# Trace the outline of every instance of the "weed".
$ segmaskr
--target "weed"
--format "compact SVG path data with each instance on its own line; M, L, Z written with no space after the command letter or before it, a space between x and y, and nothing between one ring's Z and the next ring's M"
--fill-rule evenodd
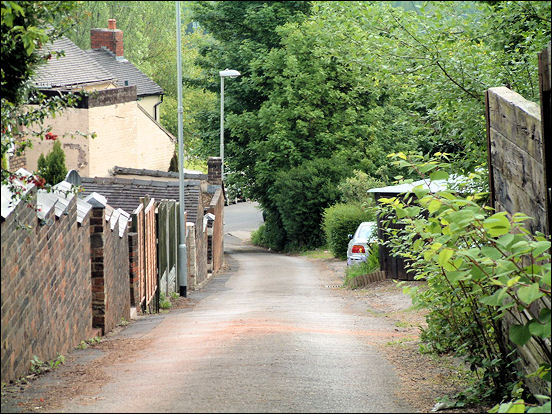
M172 303L171 302L165 295L165 294L161 292L160 295L160 308L166 310L171 308L172 307Z
M121 323L120 321L119 326L125 326L129 324L129 323L123 316L121 319Z
M403 328L407 328L412 327L415 326L410 323L402 321L396 321L395 324L396 327Z
M43 361L38 358L38 356L34 355L31 361L31 367L30 369L33 374L41 374L56 368L65 362L65 357L59 353L57 357L58 358L47 361Z

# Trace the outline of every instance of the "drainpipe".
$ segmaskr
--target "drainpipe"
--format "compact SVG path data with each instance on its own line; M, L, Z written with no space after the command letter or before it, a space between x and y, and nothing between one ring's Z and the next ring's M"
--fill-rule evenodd
M157 108L163 101L164 96L165 95L161 94L161 100L157 103L155 104L153 108L154 110L154 119L158 122L160 122L160 117L158 118Z

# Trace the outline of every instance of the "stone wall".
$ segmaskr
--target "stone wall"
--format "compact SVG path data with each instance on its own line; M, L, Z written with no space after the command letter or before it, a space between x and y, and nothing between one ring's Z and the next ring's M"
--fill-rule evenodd
M521 212L533 218L533 220L525 223L532 234L538 231L548 233L546 221L547 210L544 179L545 175L543 160L543 143L540 107L535 103L528 101L515 92L505 87L497 87L488 89L486 96L487 104L487 128L489 144L489 168L491 192L495 209L499 211L506 211L510 213Z
M1 290L2 294L1 315L1 377L3 382L15 379L28 372L33 354L43 361L56 358L59 353L64 354L84 340L93 336L92 331L89 228L91 217L84 217L82 224L77 224L77 213L76 198L72 198L67 209L67 215L55 216L53 208L43 221L38 220L34 209L21 202L1 224ZM31 206L36 206L36 194L34 188ZM31 228L21 228L27 225Z

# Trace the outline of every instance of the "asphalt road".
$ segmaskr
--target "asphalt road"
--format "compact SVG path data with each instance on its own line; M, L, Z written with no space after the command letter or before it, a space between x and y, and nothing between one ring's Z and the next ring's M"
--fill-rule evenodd
M247 235L261 223L260 212L249 202L225 207L226 235L225 241L226 260L229 270L217 276L201 291L190 293L196 305L188 309L174 309L170 313L138 320L118 335L140 342L124 357L106 361L102 366L106 379L97 390L68 401L61 401L54 411L71 412L412 412L401 399L398 379L392 367L376 350L374 341L388 340L393 330L381 319L347 309L342 299L330 288L316 263L302 257L274 254L251 246L243 242Z

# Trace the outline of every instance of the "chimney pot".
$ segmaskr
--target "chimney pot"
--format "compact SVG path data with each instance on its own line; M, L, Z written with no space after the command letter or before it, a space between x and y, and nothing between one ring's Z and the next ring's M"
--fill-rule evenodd
M116 19L108 19L108 29L112 30L116 30Z

